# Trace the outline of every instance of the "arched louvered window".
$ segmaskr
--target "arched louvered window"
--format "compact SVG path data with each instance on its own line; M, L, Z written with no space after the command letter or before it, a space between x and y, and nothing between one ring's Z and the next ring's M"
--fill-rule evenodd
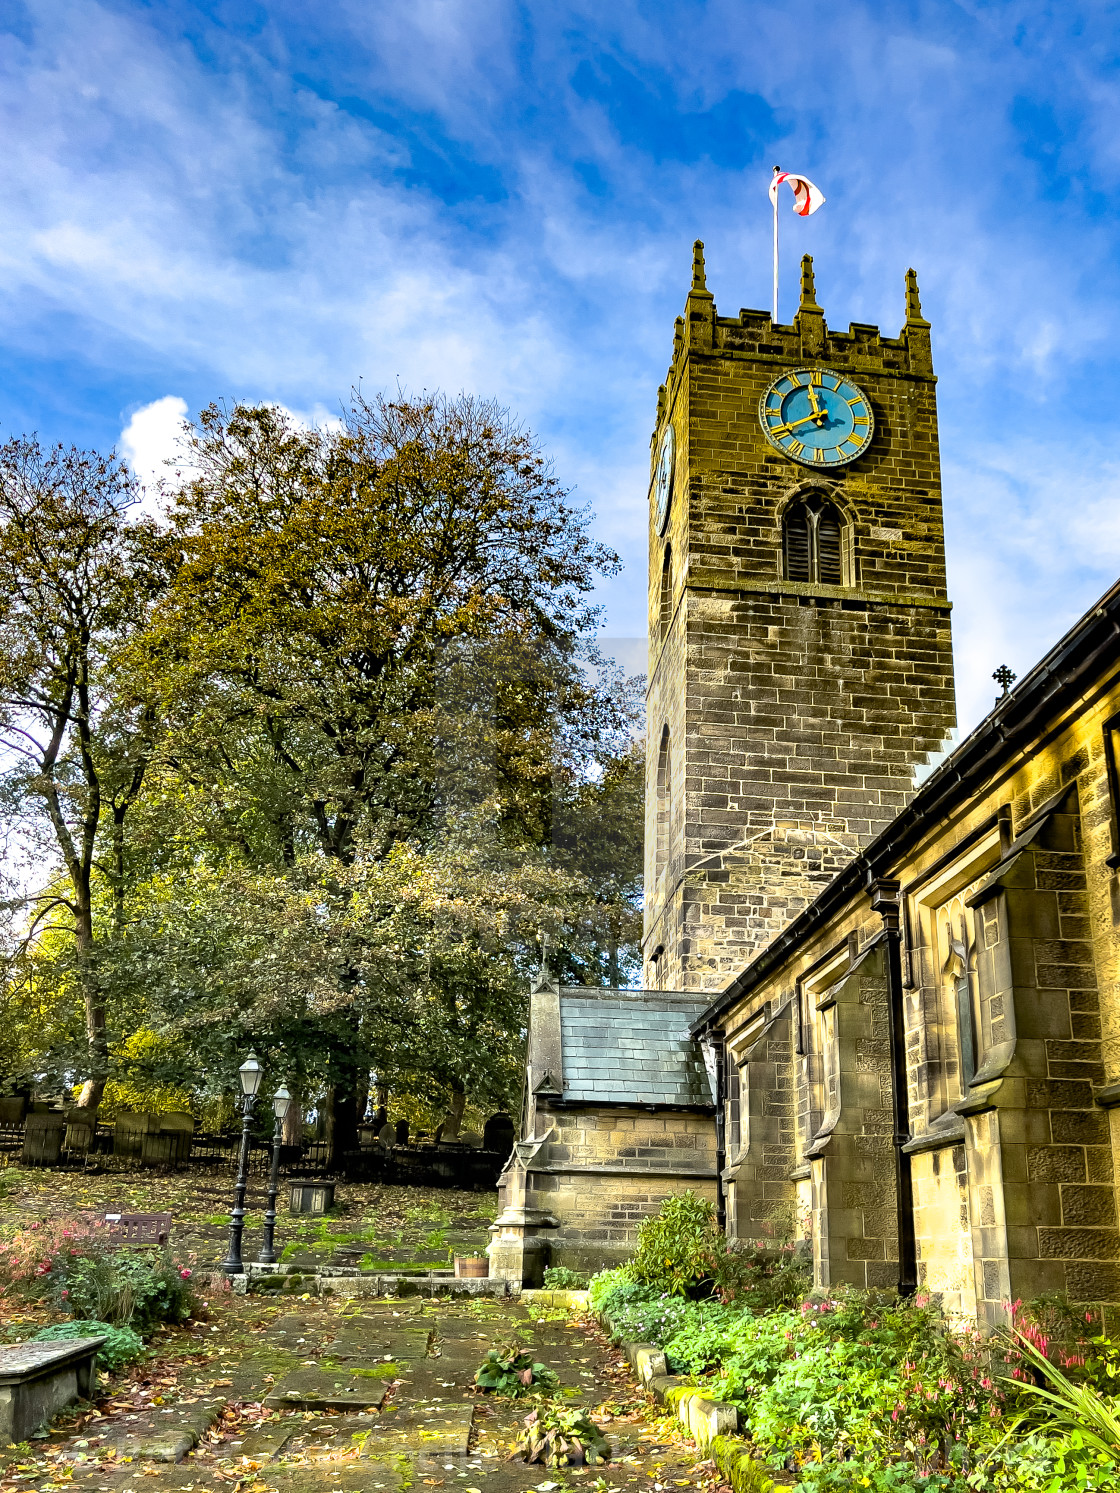
M668 863L672 810L672 772L671 747L669 727L667 723L663 729L658 755L656 793L656 871L659 876L665 869Z
M659 603L659 634L662 642L667 635L671 618L673 596L672 559L671 546L666 544L664 550Z
M843 562L843 531L840 516L834 507L814 495L793 504L786 512L783 523L785 578L789 580L830 585L844 585Z

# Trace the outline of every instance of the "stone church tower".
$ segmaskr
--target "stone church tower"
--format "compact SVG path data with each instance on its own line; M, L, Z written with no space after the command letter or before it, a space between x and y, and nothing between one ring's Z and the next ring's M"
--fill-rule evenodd
M946 589L935 390L929 324L922 316L913 270L906 277L906 321L899 338L884 337L870 324L831 331L816 300L811 259L803 259L800 306L793 325L775 325L768 313L748 310L721 318L706 285L702 245L698 241L684 316L676 321L671 367L660 392L653 440L649 543L649 666L644 983L648 989L717 990L792 920L913 796L915 769L942 747L955 719L949 604Z

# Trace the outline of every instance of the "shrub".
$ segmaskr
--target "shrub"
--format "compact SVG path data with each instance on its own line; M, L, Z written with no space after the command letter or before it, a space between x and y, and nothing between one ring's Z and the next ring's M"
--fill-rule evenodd
M479 1388L510 1397L518 1397L536 1392L548 1392L558 1384L558 1377L542 1363L534 1361L531 1353L515 1342L490 1349L475 1376L475 1382Z
M146 1352L142 1339L135 1331L128 1327L112 1326L98 1320L74 1320L47 1327L38 1332L31 1341L54 1341L105 1335L105 1340L97 1355L98 1367L112 1373L144 1357Z
M195 1303L190 1270L179 1265L167 1251L155 1255L124 1250L65 1259L57 1272L52 1272L52 1293L59 1308L79 1316L119 1325L132 1325L142 1336L149 1336L160 1324L185 1322L191 1315Z
M525 1430L518 1442L517 1449L528 1463L539 1462L552 1467L568 1465L591 1465L609 1458L609 1445L599 1429L582 1408L564 1409L554 1406L542 1406L530 1414L524 1422Z
M0 1297L11 1294L34 1300L52 1295L56 1289L56 1283L74 1261L81 1258L100 1258L114 1250L105 1223L77 1216L64 1217L30 1224L0 1243Z
M59 1310L81 1319L132 1327L145 1336L162 1323L186 1321L195 1306L190 1269L179 1264L167 1250L154 1254L120 1248L102 1221L70 1217L32 1225L0 1244L0 1296L15 1294L31 1300L47 1299Z
M586 1274L563 1266L551 1266L544 1269L543 1283L546 1289L568 1290L585 1289L588 1283Z
M710 1256L715 1249L725 1247L723 1237L716 1224L714 1204L689 1190L663 1200L656 1215L639 1224L637 1253L630 1268L636 1281L659 1287L670 1294L685 1295L691 1287L710 1277Z
M714 1292L724 1303L732 1302L753 1312L763 1312L800 1304L812 1287L811 1265L804 1243L790 1240L777 1245L763 1245L753 1242L721 1241L710 1248L706 1261Z

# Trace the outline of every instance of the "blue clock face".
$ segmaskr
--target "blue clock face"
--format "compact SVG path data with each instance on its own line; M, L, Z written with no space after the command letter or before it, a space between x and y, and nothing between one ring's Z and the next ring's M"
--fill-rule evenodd
M853 382L827 369L799 369L782 375L772 383L759 402L760 423L768 439L784 455L817 469L847 464L864 453L870 443L874 427L872 409L865 395Z
M670 510L673 485L675 442L673 429L670 425L665 431L661 444L655 480L654 502L655 508L655 525L657 534L661 535L667 526Z

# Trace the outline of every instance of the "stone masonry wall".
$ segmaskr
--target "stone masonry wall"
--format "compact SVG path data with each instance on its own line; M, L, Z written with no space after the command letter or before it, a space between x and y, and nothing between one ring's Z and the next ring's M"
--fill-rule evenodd
M547 1210L561 1220L561 1229L551 1238L553 1261L585 1267L612 1264L633 1253L638 1223L657 1211L663 1199L689 1188L714 1201L716 1197L715 1130L710 1115L612 1107L578 1108L537 1113L540 1128L551 1122L556 1130L534 1159L530 1171L531 1205Z
M1103 1310L1106 1332L1120 1330L1120 1226L1117 1203L1120 1071L1116 974L1120 929L1118 800L1109 787L1105 734L1120 717L1120 679L1106 674L1063 720L1040 724L1036 743L946 816L929 821L922 842L889 867L903 888L904 971L911 1163L919 1287L935 1294L950 1313L991 1325L1006 1323L1009 1303L1054 1291ZM866 956L881 926L866 890L859 890L722 1020L727 1043L799 993L807 1052L794 1066L799 1123L786 1177L796 1185L808 1160L813 1170L813 1235L819 1282L891 1283L896 1258L885 988ZM739 1217L764 1210L779 1173L733 1167ZM845 965L848 971L821 994L817 971Z

